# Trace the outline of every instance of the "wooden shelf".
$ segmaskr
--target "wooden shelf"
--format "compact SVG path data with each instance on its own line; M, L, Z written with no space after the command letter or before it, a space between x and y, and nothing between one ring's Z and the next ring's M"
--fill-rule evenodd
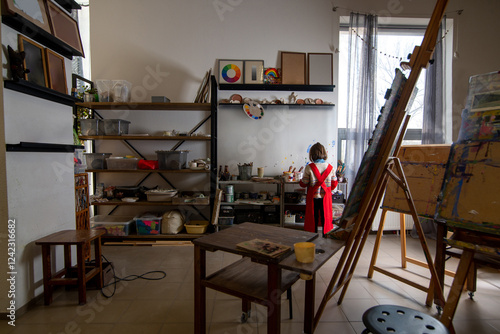
M231 90L244 91L244 90L251 91L249 90L258 91L302 91L333 92L335 85L291 85L279 84L275 85L269 84L219 84L219 89L223 91L224 90Z
M221 202L221 205L241 206L258 206L256 207L265 206L280 206L280 203L258 203L257 201L253 203L250 201L245 203L237 202Z
M47 100L69 106L73 106L78 99L66 94L64 94L49 88L40 86L31 82L24 80L15 81L11 80L4 80L4 87L8 89Z
M55 0L56 4L57 3L66 10L66 11L71 12L72 9L81 9L81 7L78 3L73 0Z
M149 241L172 240L189 240L196 239L207 234L197 234L179 233L177 234L169 234L147 235L136 235L136 234L125 236L111 236L105 235L101 237L101 240L106 241L110 241L115 242L124 241L124 242L132 240L141 241Z
M204 170L206 169L200 170L183 169L177 170L149 170L145 169L129 170L124 169L120 170L106 169L88 169L84 172L91 173L179 173L183 174L200 173L210 173L210 170Z
M134 136L129 134L130 135L112 136L78 136L82 140L179 140L202 141L210 141L212 136L160 136L154 135L148 136L138 135Z
M132 202L114 201L110 201L106 202L92 202L91 205L98 206L209 206L209 204L189 203L173 204L175 203L169 202L163 202L157 201L159 202L143 201Z
M161 103L139 102L130 102L126 103L114 102L80 102L75 104L79 106L92 109L107 110L171 110L194 111L211 111L211 103Z

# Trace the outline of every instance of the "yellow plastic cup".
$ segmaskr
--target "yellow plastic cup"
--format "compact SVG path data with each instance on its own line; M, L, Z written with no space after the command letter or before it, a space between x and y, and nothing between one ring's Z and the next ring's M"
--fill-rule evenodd
M294 249L297 261L303 263L311 263L314 261L315 253L315 244L311 242L300 242L294 244Z

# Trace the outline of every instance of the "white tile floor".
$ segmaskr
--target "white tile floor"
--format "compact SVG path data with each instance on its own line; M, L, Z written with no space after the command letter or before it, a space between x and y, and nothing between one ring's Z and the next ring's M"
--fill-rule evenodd
M160 281L138 280L119 283L114 296L108 299L103 297L99 291L93 290L88 291L88 303L83 306L77 306L77 291L56 290L53 304L44 307L42 300L36 307L17 319L15 328L8 326L6 321L0 321L0 333L82 333L118 333L122 334L135 333L159 334L164 333L193 333L193 294L193 246L163 246L147 247L103 246L103 253L115 265L118 276L123 277L132 274L142 274L152 270L163 270L168 275ZM376 272L372 280L366 277L373 246L374 236L370 236L342 305L337 305L338 294L329 302L315 333L358 334L363 331L362 314L371 306L382 304L395 304L413 308L434 316L437 314L435 307L424 306L426 293ZM458 334L472 333L477 334L500 333L500 276L498 271L485 268L479 271L478 289L472 301L464 291L455 317L454 324ZM261 334L266 333L265 308L252 304L252 316L246 324L240 324L241 310L240 300L224 294L207 289L207 318L209 334L230 334L234 333ZM409 264L410 273L400 269L400 251L399 236L386 234L383 238L377 264L394 272L401 272L419 283L428 284L428 270ZM293 287L293 319L288 319L288 301L282 300L282 333L302 333L304 290L303 281L298 281ZM317 305L321 299L338 261L337 255L322 268L317 276ZM212 272L236 260L234 255L217 252L208 254L208 269ZM408 255L420 259L424 259L418 240L408 238ZM447 267L455 271L457 261L451 258ZM447 278L446 295L452 279Z

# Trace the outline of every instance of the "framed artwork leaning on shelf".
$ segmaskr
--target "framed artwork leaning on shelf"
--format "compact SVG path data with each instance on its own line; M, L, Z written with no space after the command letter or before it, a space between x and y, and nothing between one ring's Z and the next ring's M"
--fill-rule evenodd
M219 84L242 84L244 81L244 60L225 60L221 59L218 63L218 68L219 74L218 78L219 80Z
M263 84L264 80L264 61L262 60L245 60L244 63L244 83L247 84Z
M46 48L45 50L46 56L47 67L48 79L48 86L52 89L64 94L68 94L66 77L65 62L64 58L51 50Z
M50 33L50 27L45 5L44 0L2 0L2 14L13 15L18 15L24 18L34 24L40 27Z
M50 26L52 34L67 44L75 50L79 52L84 58L84 52L79 29L77 21L72 18L66 11L50 1L47 1L47 9L50 22Z
M308 53L308 84L313 85L333 85L333 53Z
M295 84L302 85L306 84L306 53L292 52L281 52L281 84Z
M19 35L19 51L25 53L24 65L26 70L30 72L25 74L25 79L30 82L34 83L43 87L48 87L48 81L45 55L44 48L40 45L22 35Z

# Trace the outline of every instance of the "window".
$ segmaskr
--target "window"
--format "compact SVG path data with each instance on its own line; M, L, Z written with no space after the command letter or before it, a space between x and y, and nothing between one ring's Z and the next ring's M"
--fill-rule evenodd
M407 56L413 52L414 47L421 44L427 25L427 19L401 19L391 18L390 24L383 24L384 18L379 18L378 39L376 98L376 110L380 110L385 102L384 98L386 90L390 87L394 77L395 68L400 68L400 61L408 61ZM349 17L341 17L339 56L338 101L338 115L339 141L338 155L340 159L345 159L345 144L347 120L347 89L348 53ZM411 116L407 132L403 144L421 144L423 117L423 109L425 89L425 69L420 74L414 93L414 98L407 107ZM404 75L409 76L410 71L403 71ZM451 64L451 59L447 59L447 62ZM450 51L452 46L447 46ZM448 42L451 43L451 37Z

